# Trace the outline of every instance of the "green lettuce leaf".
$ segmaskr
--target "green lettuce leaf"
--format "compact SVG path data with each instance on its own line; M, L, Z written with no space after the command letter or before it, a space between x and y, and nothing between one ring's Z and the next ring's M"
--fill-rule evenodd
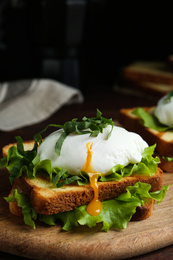
M57 221L63 222L62 230L68 231L80 225L85 225L89 227L94 227L98 223L102 223L102 230L107 232L111 228L121 229L125 229L128 223L131 219L133 215L136 211L136 207L144 204L145 199L155 199L159 203L163 200L169 187L164 185L160 191L153 192L149 192L151 185L149 184L137 182L134 186L127 187L127 192L119 196L118 198L102 202L103 206L101 213L97 216L92 216L88 214L86 209L86 205L81 206L71 211L67 212L60 213L48 216L49 215L43 216L45 215L38 214L32 209L31 205L26 196L26 195L17 193L17 190L15 190L12 196L5 199L9 202L16 200L18 204L22 209L25 224L29 225L35 228L34 220L35 220L37 216L39 220L49 225L55 225Z
M166 104L167 103L171 102L171 98L173 95L173 90L171 91L170 92L166 94L165 99Z
M23 193L21 194L17 192L17 189L15 189L12 196L8 197L5 197L5 199L8 203L10 202L17 201L18 206L22 208L22 212L25 224L30 226L34 228L35 230L35 224L34 220L38 219L37 218L37 214L35 210L33 209L31 204L27 195L23 194Z
M119 164L115 166L111 169L111 174L103 177L102 175L99 179L99 181L103 181L120 180L124 177L127 177L132 175L136 175L147 176L145 177L151 176L155 173L157 169L158 163L160 163L160 159L157 157L153 157L154 151L156 146L155 144L151 146L145 148L143 153L142 154L142 161L136 164L130 164L124 167L123 166Z
M160 123L158 119L153 115L150 114L146 112L143 108L140 107L136 109L131 113L137 116L142 119L142 121L145 127L150 128L156 130L160 132L165 131L172 129L173 129L173 127L164 125L165 124Z
M50 160L46 159L45 160L39 161L33 168L33 178L35 178L37 173L41 172L46 173L49 175L51 183L52 181L52 164Z
M162 157L165 161L169 162L173 161L173 158L172 157L162 156Z
M20 161L20 159L24 158L23 157L18 151L16 146L11 146L13 147L10 147L8 151L7 156L1 159L0 162L0 167L5 168L3 167L8 167L9 172L11 172L11 171L14 167L14 165Z
M33 174L32 175L34 165L33 161L39 161L35 159L38 158L37 151L37 144L36 142L33 149L28 151L24 151L23 145L23 141L21 137L16 137L17 142L17 146L12 146L8 151L7 156L1 159L0 162L0 167L6 167L10 173L10 177L9 178L12 185L13 183L15 178L19 178L23 173L24 172L26 172L29 178L30 177L31 178Z
M58 218L60 218L64 223L63 229L67 231L71 229L72 223L75 227L78 223L81 225L86 225L89 227L93 227L98 223L102 222L103 224L102 230L107 231L111 228L123 229L127 227L127 224L131 219L133 215L136 211L136 207L144 204L144 199L153 198L160 203L163 199L169 187L164 185L161 191L149 193L151 186L150 184L141 183L137 183L133 186L127 187L127 192L121 195L117 198L112 200L102 202L103 206L101 213L97 216L92 216L86 212L86 206L81 206L74 210L70 212L72 215L67 217L68 213L67 212L61 213ZM72 214L75 210L75 215ZM78 216L78 221L77 219L75 216ZM63 218L65 214L65 219Z

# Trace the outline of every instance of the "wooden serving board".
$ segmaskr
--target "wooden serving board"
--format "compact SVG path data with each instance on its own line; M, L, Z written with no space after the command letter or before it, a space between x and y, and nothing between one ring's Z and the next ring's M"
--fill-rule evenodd
M113 229L108 232L103 232L99 231L100 226L98 225L94 228L90 229L86 227L79 227L72 231L68 232L61 231L61 227L59 225L50 227L40 223L36 223L36 231L24 224L22 218L13 216L9 212L8 205L3 197L8 195L11 188L8 180L8 176L6 172L1 170L0 173L0 251L6 252L20 256L36 259L69 259L67 260L77 259L86 260L97 259L101 260L106 259L121 259L139 255L153 251L167 246L173 244L173 174L164 174L164 184L169 184L170 188L164 200L159 205L155 204L152 216L145 220L138 222L130 222L126 230L115 230Z

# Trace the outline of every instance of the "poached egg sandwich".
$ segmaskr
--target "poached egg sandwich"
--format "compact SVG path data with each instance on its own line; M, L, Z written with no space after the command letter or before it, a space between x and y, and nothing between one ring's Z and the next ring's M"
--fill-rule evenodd
M138 134L128 131L121 127L115 126L112 119L103 118L101 113L98 109L96 117L90 118L84 117L81 122L75 119L62 125L49 125L38 134L34 136L34 141L28 143L23 141L21 137L16 137L17 143L4 146L3 151L4 156L1 160L0 167L6 167L10 174L9 177L10 181L13 186L9 197L5 198L10 206L10 210L13 214L23 216L25 223L35 228L35 220L39 220L50 225L55 225L59 221L63 222L63 229L67 231L79 225L85 225L92 227L101 222L103 230L107 231L111 228L127 228L127 223L131 220L141 220L150 217L155 200L160 203L165 196L168 186L163 186L163 171L158 167L159 159L153 156L155 146L149 146ZM60 128L42 140L42 134L50 126Z
M142 107L126 109L120 109L119 120L122 126L126 128L127 130L136 132L136 133L140 134L149 145L157 144L156 149L156 153L159 157L161 161L159 165L163 171L168 172L173 172L173 111L173 90L159 100L156 106L152 107Z

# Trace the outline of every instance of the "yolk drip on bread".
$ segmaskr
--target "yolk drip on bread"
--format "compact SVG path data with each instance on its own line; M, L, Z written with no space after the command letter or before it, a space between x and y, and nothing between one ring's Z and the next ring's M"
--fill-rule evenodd
M92 169L92 165L91 163L93 151L92 150L92 145L94 145L90 142L88 142L86 146L87 146L87 155L85 164L82 169L84 171L87 173L88 173L90 181L90 186L93 188L94 192L94 197L90 203L88 204L87 208L87 212L91 215L95 216L99 215L102 209L102 204L100 200L98 199L99 195L98 188L98 182L97 184L98 176L99 174L93 171Z

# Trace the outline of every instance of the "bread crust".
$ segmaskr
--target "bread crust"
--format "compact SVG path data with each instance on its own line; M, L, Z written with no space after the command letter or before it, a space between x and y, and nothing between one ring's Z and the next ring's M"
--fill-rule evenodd
M56 188L47 180L39 178L34 179L30 179L25 176L21 176L17 181L19 186L29 197L32 205L36 212L46 215L56 214L60 212L69 211L74 209L79 206L88 204L92 200L94 196L94 192L91 186L89 185L80 186L76 185L67 185L62 188ZM99 182L98 181L99 197L101 201L113 199L126 192L126 186L133 186L135 183L140 182L151 184L151 191L156 191L161 189L163 184L163 174L162 169L158 168L156 173L152 177L135 176L131 176L123 178L119 181ZM42 182L44 182L45 186L46 187L42 187Z
M150 145L157 144L156 147L156 151L160 156L173 157L173 132L169 131L169 137L167 141L166 138L165 134L168 134L168 131L161 132L145 127L144 126L141 121L138 117L132 114L132 112L137 108L124 108L119 111L119 123L129 131L132 131L137 133ZM162 159L160 165L159 163L159 167L163 170L167 172L173 172L173 161L169 162L165 161ZM153 111L155 107L142 107L145 111L149 112Z
M147 199L141 207L137 207L136 209L136 213L132 216L131 221L140 221L146 219L151 216L153 209L155 201L154 199Z

